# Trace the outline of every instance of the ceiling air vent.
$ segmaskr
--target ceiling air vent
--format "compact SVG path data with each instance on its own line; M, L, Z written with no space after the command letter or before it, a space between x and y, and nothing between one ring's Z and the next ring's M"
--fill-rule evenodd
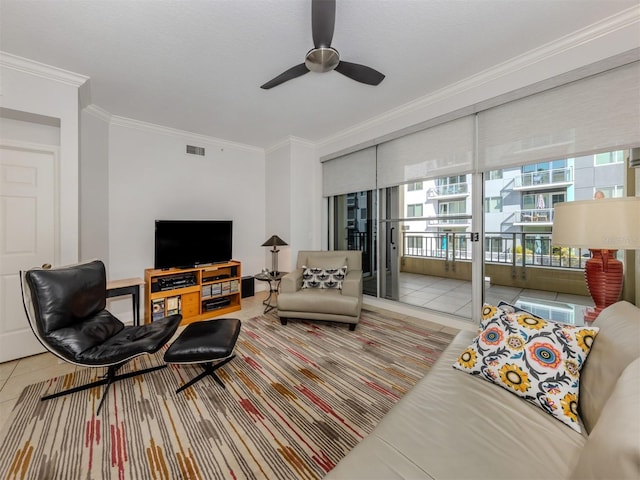
M187 154L191 154L203 156L205 155L205 151L204 147L199 147L191 145L187 145L186 148L186 152Z

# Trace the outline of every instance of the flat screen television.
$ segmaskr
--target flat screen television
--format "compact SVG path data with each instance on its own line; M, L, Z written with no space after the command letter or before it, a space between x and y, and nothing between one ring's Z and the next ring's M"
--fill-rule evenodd
M158 269L175 268L186 268L206 264L226 262L232 259L232 221L228 220L155 220L155 231L154 268Z

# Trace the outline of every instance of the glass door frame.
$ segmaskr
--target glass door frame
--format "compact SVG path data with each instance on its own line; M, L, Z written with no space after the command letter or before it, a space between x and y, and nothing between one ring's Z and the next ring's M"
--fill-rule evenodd
M374 298L399 302L399 280L401 246L399 240L401 231L401 224L406 221L415 221L415 218L407 218L398 209L401 200L399 191L404 186L402 185L371 190L375 196L377 226L373 246L377 248L375 269L373 273L376 277L376 295L367 294ZM472 315L470 321L478 325L481 317L481 309L484 299L484 179L483 173L470 173L472 186L471 199L471 235L479 240L472 241L471 248L472 255L471 264L472 271L471 286ZM328 220L327 241L329 249L335 249L335 226L334 197L329 197L327 205ZM391 189L396 189L395 202L390 202L387 193ZM392 269L390 279L387 275L387 269ZM393 243L387 248L387 237ZM388 215L387 206L392 209ZM436 310L431 310L439 314L444 314ZM393 251L395 255L388 255Z

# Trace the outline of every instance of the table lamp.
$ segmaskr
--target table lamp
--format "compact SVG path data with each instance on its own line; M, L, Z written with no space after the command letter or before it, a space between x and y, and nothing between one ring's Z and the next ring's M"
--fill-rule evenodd
M278 253L280 251L276 248L279 246L285 246L288 244L281 239L281 238L276 235L272 235L269 239L262 244L262 246L272 246L271 254L272 252L272 275L277 275L278 271Z
M618 249L640 249L640 197L616 198L578 201L554 204L554 214L552 240L553 246L563 246L575 248L588 248L591 252L591 258L585 263L585 276L587 287L595 305L595 309L589 309L584 317L586 321L593 321L603 309L619 300L623 283L623 264L615 258Z

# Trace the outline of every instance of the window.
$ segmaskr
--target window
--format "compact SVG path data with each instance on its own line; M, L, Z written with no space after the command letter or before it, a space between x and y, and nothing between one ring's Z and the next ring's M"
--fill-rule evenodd
M413 183L407 184L407 191L415 191L422 190L423 188L423 182L415 182Z
M502 197L489 197L484 199L484 209L485 213L498 213L502 212Z
M620 163L624 162L624 151L616 151L610 152L602 153L595 155L595 159L594 163L596 166L600 166L613 164Z
M571 169L568 165L568 161L564 159L562 160L556 160L549 162L544 162L522 166L522 177L520 181L522 186L540 185L544 185L552 183L566 182L571 180Z
M495 180L502 179L503 177L503 170L493 170L488 172L487 173L487 180Z
M449 185L462 183L466 183L466 175L455 175L457 176L453 176L438 178L437 180L437 184L440 185Z
M562 191L558 192L536 193L524 194L522 197L522 207L525 209L536 209L541 210L550 208L557 203L566 201L566 192Z
M411 205L407 205L407 217L422 217L423 215L423 204L409 204Z
M466 214L466 200L456 200L458 201L442 202L439 205L439 215L451 215Z
M469 190L469 187L466 175L457 175L455 176L443 177L436 179L436 189L437 195L443 195L441 196L467 194Z
M595 192L598 191L602 192L604 194L604 198L617 198L624 197L624 185L615 185L613 186L601 187L597 187L594 191L594 199L595 197Z

